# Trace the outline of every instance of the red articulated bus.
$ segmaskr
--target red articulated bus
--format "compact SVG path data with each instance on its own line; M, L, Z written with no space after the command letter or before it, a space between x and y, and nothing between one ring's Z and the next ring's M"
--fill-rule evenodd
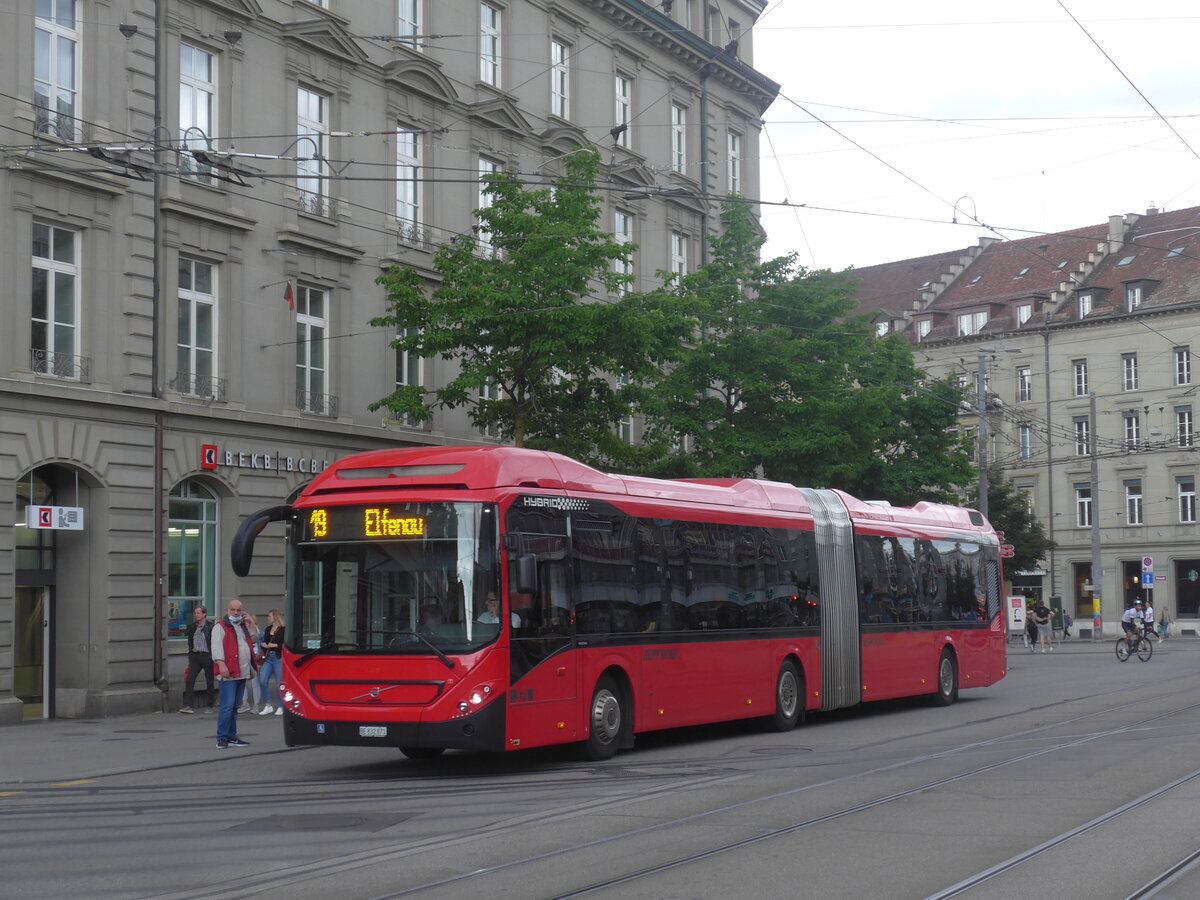
M554 453L506 447L435 447L368 452L340 460L315 478L292 505L264 510L244 520L231 549L234 571L248 573L256 535L271 521L288 522L288 646L283 655L284 730L288 745L393 745L412 758L429 758L448 748L500 751L580 741L590 759L609 758L645 731L755 717L782 731L798 725L807 710L830 710L870 700L921 695L948 706L962 687L989 686L1006 674L998 536L979 512L926 502L907 509L857 500L845 493L749 479L662 480L606 474Z

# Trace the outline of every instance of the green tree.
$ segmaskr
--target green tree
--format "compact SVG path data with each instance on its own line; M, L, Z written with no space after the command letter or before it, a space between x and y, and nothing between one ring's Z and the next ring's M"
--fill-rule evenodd
M866 320L852 318L854 281L848 274L805 270L790 256L759 263L762 236L745 204L729 203L722 217L723 233L711 239L711 262L667 288L686 298L703 326L670 371L647 391L643 411L647 418L646 444L636 462L653 474L725 476L761 474L768 478L811 486L838 487L868 497L907 503L920 499L949 499L972 478L969 461L959 439L949 430L957 414L957 392L952 385L926 385L923 373L913 365L910 346L899 336L879 340ZM684 435L690 444L686 451L679 446Z
M478 233L442 245L434 256L437 286L430 290L424 277L411 267L394 267L378 279L388 292L387 311L370 324L395 330L392 346L424 358L438 357L457 363L457 374L440 389L406 385L371 406L422 421L436 408L468 407L475 426L494 429L518 446L537 446L592 460L619 453L615 424L629 412L639 382L651 379L691 328L675 296L632 296L624 293L631 279L625 265L636 247L597 229L600 206L594 187L600 157L593 148L580 148L563 158L564 173L552 187L529 188L511 173L494 174L485 179L489 204L478 211Z
M987 479L988 491L988 519L995 529L1004 534L1004 542L1014 547L1014 556L1004 561L1006 571L1011 577L1011 573L1035 568L1039 562L1046 559L1050 551L1056 549L1056 544L1049 539L1041 523L1033 516L1023 492L1018 489L999 471L990 468ZM969 502L978 506L978 484L968 491Z

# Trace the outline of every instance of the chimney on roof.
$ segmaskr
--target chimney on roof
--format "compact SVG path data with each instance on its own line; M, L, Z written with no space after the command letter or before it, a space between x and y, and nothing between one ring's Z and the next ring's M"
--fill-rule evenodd
M1110 215L1109 220L1107 241L1108 241L1107 253L1114 253L1118 251L1124 243L1124 239L1126 220L1124 216L1118 215Z
M1146 215L1150 216L1158 214L1159 211L1155 204L1151 203L1151 205L1147 208Z

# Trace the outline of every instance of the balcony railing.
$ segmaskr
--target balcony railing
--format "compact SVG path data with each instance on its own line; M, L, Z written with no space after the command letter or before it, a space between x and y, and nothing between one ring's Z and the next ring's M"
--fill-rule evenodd
M299 211L307 214L322 217L329 217L331 213L331 204L329 198L324 195L302 190L297 197L297 207Z
M297 390L297 406L302 412L314 415L332 417L337 415L337 397L333 395Z
M213 376L179 372L169 385L186 397L201 399L211 402L225 402L227 381L226 379Z
M30 349L30 365L34 372L40 375L86 383L89 379L90 360L85 357L34 348Z

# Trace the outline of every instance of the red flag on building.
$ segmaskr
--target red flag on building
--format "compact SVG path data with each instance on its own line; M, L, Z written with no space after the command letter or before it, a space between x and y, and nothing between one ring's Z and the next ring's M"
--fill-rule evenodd
M290 280L286 282L286 286L284 294L284 300L293 312L295 309L295 305L292 285Z

